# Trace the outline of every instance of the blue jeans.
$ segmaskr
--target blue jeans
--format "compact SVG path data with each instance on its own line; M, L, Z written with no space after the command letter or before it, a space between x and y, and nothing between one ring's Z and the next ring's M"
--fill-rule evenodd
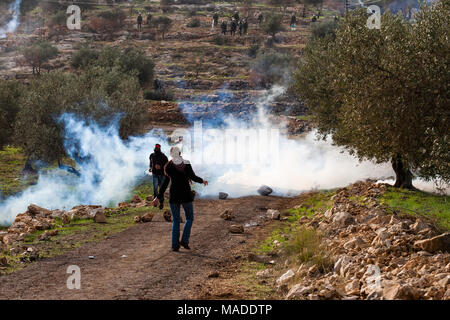
M173 203L169 203L172 216L172 249L176 249L180 246L179 242L180 228L180 209L182 205L185 213L186 220L181 241L185 242L187 244L189 243L190 233L194 218L193 206L193 202L189 202L181 204Z
M160 187L161 187L164 177L164 175L157 175L153 174L152 178L153 182L153 189L154 197L156 197L158 195ZM164 200L164 195L162 195L161 202L165 201Z

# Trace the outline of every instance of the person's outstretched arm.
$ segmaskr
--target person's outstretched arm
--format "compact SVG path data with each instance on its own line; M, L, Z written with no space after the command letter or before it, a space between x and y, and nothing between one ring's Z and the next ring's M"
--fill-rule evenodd
M189 179L198 183L204 183L204 180L201 178L195 175L194 171L193 170L191 165L189 164L187 164L185 170L186 173Z

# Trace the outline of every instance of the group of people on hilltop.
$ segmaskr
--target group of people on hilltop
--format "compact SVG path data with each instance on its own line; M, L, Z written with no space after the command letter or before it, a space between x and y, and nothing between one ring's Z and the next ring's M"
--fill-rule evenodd
M231 35L233 36L238 32L240 36L245 35L248 33L248 22L247 18L244 18L240 19L239 15L240 14L236 11L230 19L231 19L229 27L230 36ZM228 31L228 25L227 21L223 20L222 20L220 25L222 34L226 35ZM219 15L216 12L213 16L213 25L215 28L218 24Z

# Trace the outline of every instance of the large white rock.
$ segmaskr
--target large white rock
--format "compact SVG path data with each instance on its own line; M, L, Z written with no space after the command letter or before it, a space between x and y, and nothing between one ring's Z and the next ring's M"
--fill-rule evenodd
M266 217L273 220L279 220L280 218L280 212L278 210L272 209L268 209L266 213Z
M295 273L294 274L293 270L289 269L288 271L281 276L276 280L277 285L281 285L285 283L290 280L290 279L294 277Z
M303 296L308 294L312 292L313 289L312 286L304 286L300 284L295 284L288 293L286 297L286 299L302 298Z

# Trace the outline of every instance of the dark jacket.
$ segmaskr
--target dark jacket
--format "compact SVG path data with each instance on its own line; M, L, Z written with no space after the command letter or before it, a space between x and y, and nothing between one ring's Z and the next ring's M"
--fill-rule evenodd
M164 170L166 175L163 182L158 195L157 194L157 198L161 201L163 198L164 193L168 186L170 181L170 190L169 203L178 203L178 204L191 202L195 199L190 186L190 180L199 183L203 183L203 179L195 175L191 165L188 161L178 166L171 161L166 164Z
M168 163L168 159L166 155L163 154L165 153L159 152L155 152L150 155L149 160L150 158L150 168L153 174L156 175L164 175L164 166ZM155 165L159 165L160 169L156 169Z

